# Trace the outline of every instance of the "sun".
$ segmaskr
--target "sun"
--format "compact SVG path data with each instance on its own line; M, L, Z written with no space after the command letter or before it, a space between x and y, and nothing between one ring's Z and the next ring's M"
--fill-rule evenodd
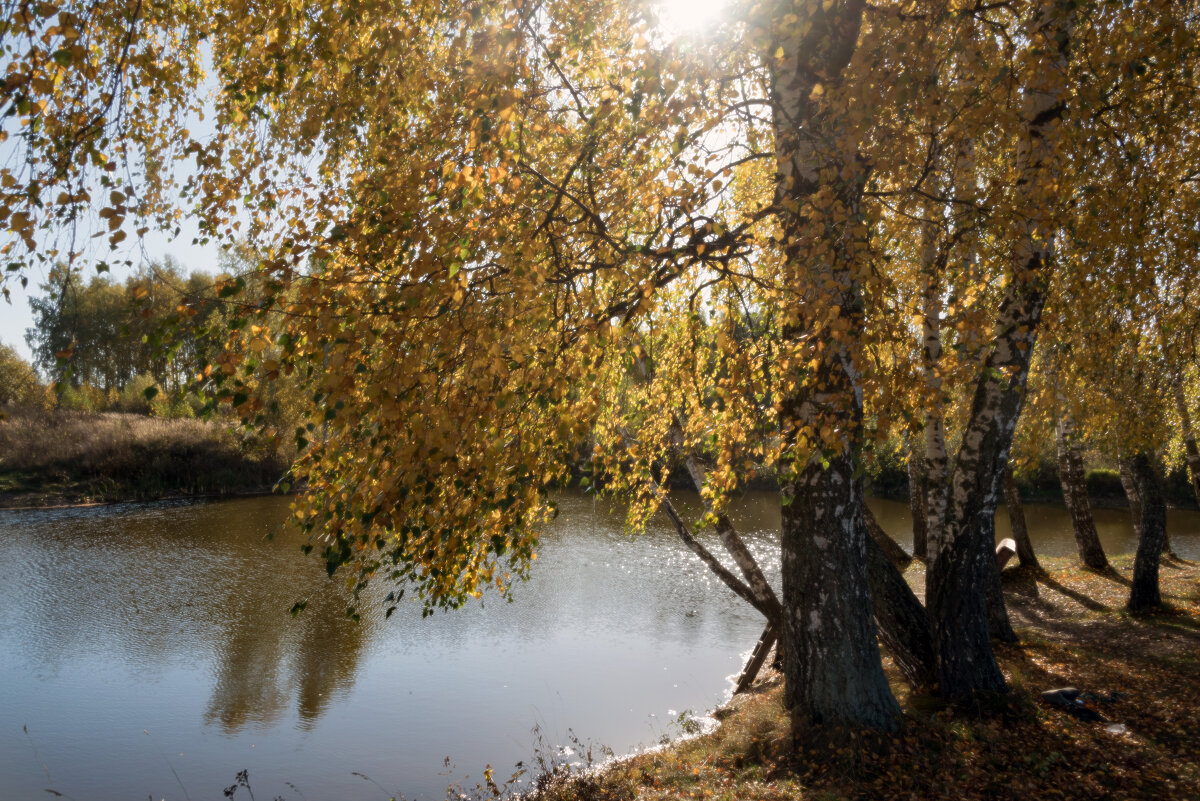
M665 34L673 36L694 35L704 32L705 28L716 23L730 4L732 0L658 0L660 25Z

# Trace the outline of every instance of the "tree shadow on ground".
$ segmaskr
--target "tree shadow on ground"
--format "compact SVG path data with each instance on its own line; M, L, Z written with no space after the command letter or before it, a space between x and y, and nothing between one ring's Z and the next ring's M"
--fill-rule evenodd
M1090 611L1097 612L1113 611L1111 607L1067 586L1048 574L1042 574L1036 577L1036 581L1071 599ZM1053 607L1053 603L1046 606Z
M1091 571L1097 576L1109 580L1126 587L1132 587L1132 581L1121 574L1112 566L1110 565L1104 569L1097 571Z

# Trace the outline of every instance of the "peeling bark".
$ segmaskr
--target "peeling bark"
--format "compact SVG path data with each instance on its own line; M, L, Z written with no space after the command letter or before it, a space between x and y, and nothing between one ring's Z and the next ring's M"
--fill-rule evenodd
M1064 500L1071 517L1079 555L1085 565L1095 570L1102 570L1108 568L1108 562L1096 530L1088 495L1081 453L1075 434L1074 423L1070 415L1062 415L1056 427L1056 436L1059 477Z
M856 477L857 451L863 434L861 390L852 350L863 327L856 244L866 233L859 230L858 207L868 169L856 153L845 151L840 130L831 130L819 104L828 93L814 91L818 84L835 84L856 49L866 3L862 0L814 5L804 28L790 28L785 38L766 42L775 139L777 217L784 234L789 297L784 300L783 343L805 353L806 374L797 374L780 398L781 432L790 461L781 484L785 700L791 712L793 735L802 737L808 725L893 730L901 713L882 671L867 579L861 483ZM839 442L822 442L823 452L812 453L815 432L836 430Z
M1130 459L1129 466L1140 502L1138 547L1136 552L1134 571L1128 608L1133 612L1144 612L1159 608L1162 604L1158 579L1160 558L1166 533L1166 509L1162 486L1156 462L1148 453L1139 452Z
M1004 496L1014 540L1017 544L1017 556L1021 566L1041 571L1041 567L1029 537L1027 523L1022 503L1011 467L1005 471L1002 481Z
M1008 690L990 647L986 593L989 565L995 566L993 519L1001 472L1006 468L1013 432L1023 404L1027 378L1050 275L1049 260L1055 226L1049 200L1057 166L1055 138L1067 97L1067 57L1076 6L1073 0L1045 0L1027 34L1042 60L1025 91L1022 136L1016 156L1018 207L1030 210L1014 249L1010 277L999 306L993 340L984 358L951 481L945 520L927 576L927 603L933 622L940 690L949 700L962 701L977 693Z

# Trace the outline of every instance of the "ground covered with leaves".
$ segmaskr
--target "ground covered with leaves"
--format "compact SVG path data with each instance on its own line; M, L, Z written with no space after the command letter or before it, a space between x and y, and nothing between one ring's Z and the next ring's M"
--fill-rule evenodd
M1071 559L1044 560L1046 573L1010 568L1004 575L1009 608L1021 644L998 647L997 654L1014 692L985 709L950 709L932 697L910 693L897 672L888 664L889 676L907 717L901 732L878 742L811 743L793 750L778 676L772 676L719 712L722 723L713 733L616 763L603 771L568 782L552 782L539 793L544 801L600 799L880 799L1177 799L1200 797L1200 564L1164 559L1161 582L1166 609L1155 615L1135 618L1123 611L1133 566L1132 557L1115 558L1112 570L1099 574L1077 567ZM1081 691L1079 706L1097 712L1103 719L1086 721L1042 701L1042 691L1071 686ZM916 587L923 584L922 565L910 567L909 578Z

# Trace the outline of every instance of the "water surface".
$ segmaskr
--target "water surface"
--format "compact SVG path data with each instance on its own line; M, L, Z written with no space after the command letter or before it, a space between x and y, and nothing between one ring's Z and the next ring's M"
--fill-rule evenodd
M761 617L717 582L661 520L640 538L626 536L620 516L582 495L564 495L561 514L541 546L531 581L517 587L513 604L487 597L484 603L422 619L418 606L404 604L389 621L373 606L356 625L344 617L350 598L340 582L327 580L321 562L299 555L300 537L283 526L287 502L277 498L0 513L0 712L0 798L43 798L47 787L78 800L214 798L246 768L257 796L317 799L441 798L448 783L493 765L499 778L540 746L551 751L575 735L624 752L679 732L671 722L686 710L701 712L721 702L761 628ZM776 582L778 506L770 495L750 495L738 504L734 518ZM1034 546L1045 555L1074 552L1065 509L1032 506L1027 509ZM1129 552L1135 545L1125 510L1098 510L1097 527L1109 553ZM1188 558L1200 558L1200 513L1171 513L1174 548ZM883 526L908 546L908 510L903 504L871 501ZM307 610L294 619L287 611L298 600L308 600ZM1009 532L1002 512L997 534Z

